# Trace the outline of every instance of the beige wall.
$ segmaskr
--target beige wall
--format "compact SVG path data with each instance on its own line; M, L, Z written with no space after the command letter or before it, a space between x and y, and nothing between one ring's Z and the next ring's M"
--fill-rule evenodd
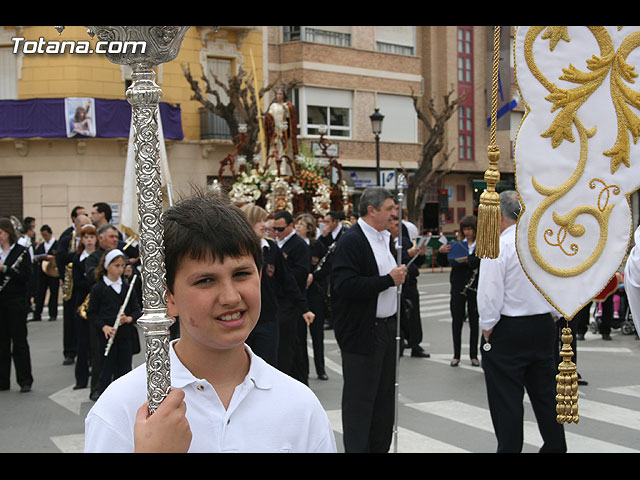
M69 225L71 208L82 204L89 212L92 204L101 201L121 206L127 143L125 139L88 139L79 144L76 140L58 139L31 139L21 145L18 150L14 141L0 140L0 171L4 175L21 175L23 180L23 215L36 217L37 230L44 224L50 225L57 237ZM221 159L231 151L231 147L224 142L210 143L205 148L197 142L168 142L167 151L168 161L176 196L188 192L191 184L206 186L207 175L217 175Z

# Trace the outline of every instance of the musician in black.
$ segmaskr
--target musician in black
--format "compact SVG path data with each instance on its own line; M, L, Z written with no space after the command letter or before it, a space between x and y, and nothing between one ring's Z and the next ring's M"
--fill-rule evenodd
M280 292L278 292L280 340L279 348L278 369L308 385L308 375L305 369L305 357L307 357L306 345L301 345L297 333L300 328L306 328L306 324L312 323L300 315L298 307ZM272 227L277 239L276 243L281 250L301 292L305 292L307 280L311 262L309 249L306 244L296 233L294 229L294 219L290 212L282 210L275 213Z
M442 266L451 265L450 279L451 287L450 307L452 319L452 330L454 354L450 364L453 368L458 366L461 358L461 337L465 316L468 320L470 329L469 352L472 366L480 366L477 356L479 337L477 302L476 298L480 264L480 260L475 254L477 223L476 216L467 216L462 219L460 225L463 240L467 241L468 249L468 256L463 260L450 262L447 257L451 249L451 244L442 245L438 251L437 258L438 264Z
M43 241L35 248L35 262L41 266L38 270L36 306L33 317L33 321L40 321L46 295L48 289L49 295L48 306L49 320L54 322L57 318L58 306L58 297L60 285L60 281L59 272L51 267L56 266L55 257L58 246L58 240L53 236L52 229L47 225L42 225L40 231ZM49 268L45 267L49 264Z
M98 353L104 357L100 369L98 387L98 397L108 387L112 380L118 378L132 370L133 342L135 338L133 330L135 327L133 323L142 315L142 310L135 295L131 295L126 303L124 311L119 319L120 323L119 327L115 326L121 308L124 304L130 284L122 278L126 261L124 253L116 249L107 251L95 271L96 282L91 289L87 316L88 320L94 324L98 331ZM115 338L107 356L104 356L108 341L110 337ZM92 399L98 399L93 394Z
M10 380L11 360L13 359L16 375L16 379L21 388L21 392L30 392L33 381L29 345L27 340L28 288L28 281L31 275L32 263L28 250L24 246L17 244L17 235L9 218L0 218L0 390L8 390L10 386Z
M260 240L263 254L263 258L260 281L261 287L261 308L258 322L247 338L246 342L254 353L271 365L278 368L279 339L280 339L278 313L279 306L278 299L278 293L287 298L294 304L298 306L299 314L307 317L311 315L306 298L300 290L291 271L287 265L284 256L274 240L266 237L266 220L269 214L261 207L250 203L241 208L254 231Z
M310 266L310 271L307 282L306 296L312 311L315 315L315 319L309 326L312 342L314 364L318 380L328 380L325 367L324 350L324 313L325 307L324 292L326 288L326 280L330 274L329 266L325 261L328 254L328 248L323 242L316 238L316 222L313 216L307 213L303 213L296 216L295 223L296 232L305 242L309 247L311 261ZM306 346L307 340L307 328L304 324L299 331L301 344ZM309 367L308 362L306 368L308 373Z

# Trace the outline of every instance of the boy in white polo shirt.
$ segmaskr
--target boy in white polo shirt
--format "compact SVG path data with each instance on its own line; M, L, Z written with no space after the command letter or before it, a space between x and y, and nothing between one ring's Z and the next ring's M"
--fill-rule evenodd
M262 253L259 241L240 210L221 197L197 197L175 204L165 214L165 255L167 286L167 312L170 317L180 317L181 338L170 343L171 391L153 415L148 414L146 399L146 367L142 365L112 383L89 412L85 422L85 452L336 452L335 438L326 413L317 398L308 387L277 370L252 353L244 342L260 316L260 275Z

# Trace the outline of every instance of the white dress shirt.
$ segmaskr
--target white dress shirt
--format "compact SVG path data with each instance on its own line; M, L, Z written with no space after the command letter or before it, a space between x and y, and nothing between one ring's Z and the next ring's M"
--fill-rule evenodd
M640 251L638 244L640 241L640 227L638 227L634 235L635 245L630 252L625 266L624 277L624 283L625 291L637 333L640 332Z
M397 267L397 263L390 251L390 232L386 230L379 231L367 224L363 219L359 218L358 223L362 229L373 251L377 263L379 274L382 276L389 274L393 268ZM383 291L378 294L376 316L378 318L385 318L393 315L397 313L397 286L392 286Z
M479 317L479 324L482 330L489 330L497 324L501 315L512 316L520 316L550 313L557 316L558 312L552 306L528 279L519 261L516 249L515 241L516 225L511 225L503 231L500 237L500 252L497 259L481 259L477 296L477 302Z
M250 369L243 382L236 387L229 405L226 410L211 384L205 380L196 378L181 362L173 349L176 341L170 342L171 388L180 388L185 392L186 414L192 434L189 452L209 453L215 452L262 453L290 452L295 453L336 453L336 447L334 434L327 415L314 393L305 385L279 371L251 352L250 347L244 346L250 358ZM89 412L85 420L85 452L99 453L103 452L121 453L134 451L134 425L138 408L147 400L146 368L143 364L111 383Z
M277 244L279 248L283 248L282 247L292 236L297 234L294 229L291 233L281 240L279 239L277 239Z
M0 264L2 264L4 265L11 251L13 250L15 243L14 243L10 245L9 249L5 251L1 249L0 250Z

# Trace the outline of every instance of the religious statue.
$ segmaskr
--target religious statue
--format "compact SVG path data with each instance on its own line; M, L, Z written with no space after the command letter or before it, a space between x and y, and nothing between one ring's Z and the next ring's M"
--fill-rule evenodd
M266 151L267 158L275 158L279 169L282 156L286 154L286 163L290 164L298 154L297 137L297 116L295 108L293 104L287 100L286 94L283 88L277 88L275 93L276 97L269 107L265 117Z

